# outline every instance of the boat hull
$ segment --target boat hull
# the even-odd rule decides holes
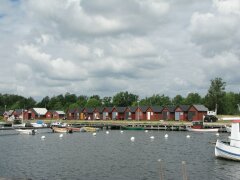
[[[218,132],[218,130],[219,129],[215,128],[203,129],[205,128],[201,129],[187,127],[186,129],[187,131],[196,132]]]
[[[229,145],[231,144],[224,143],[219,140],[217,140],[215,147],[215,156],[218,157],[231,160],[240,161],[240,148],[232,146]]]
[[[34,135],[35,135],[36,131],[33,129],[26,129],[28,130],[22,129],[16,129],[16,131],[20,134]]]
[[[55,133],[72,133],[72,130],[70,130],[66,128],[64,128],[52,127],[52,131]]]

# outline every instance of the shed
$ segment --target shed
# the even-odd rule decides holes
[[[203,105],[191,105],[188,110],[188,120],[191,121],[202,121],[205,115],[207,114],[208,108]]]
[[[180,105],[176,107],[175,112],[175,120],[186,121],[188,118],[188,110],[190,106],[188,105]]]
[[[45,119],[46,117],[47,109],[45,108],[32,108],[27,111],[28,116],[27,114],[27,119],[33,119],[40,118]]]
[[[160,120],[161,118],[161,113],[163,109],[163,107],[161,106],[151,106],[147,108],[146,113],[146,120]]]

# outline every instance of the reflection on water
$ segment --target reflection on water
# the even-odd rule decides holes
[[[109,131],[109,135],[104,131],[99,131],[95,137],[90,133],[82,133],[64,134],[61,139],[58,134],[51,133],[50,129],[41,129],[35,136],[27,135],[11,135],[11,131],[0,131],[0,170],[0,177],[15,179],[21,178],[44,179],[76,179],[93,180],[95,179],[108,180],[116,179],[121,180],[137,179],[144,180],[160,179],[160,166],[158,159],[162,159],[162,167],[164,174],[164,179],[182,179],[182,161],[186,161],[186,168],[188,179],[200,180],[209,179],[237,179],[240,175],[240,163],[214,158],[214,143],[218,137],[213,133],[168,132],[168,139],[164,138],[166,131],[150,131],[147,133],[143,131],[125,131],[121,134],[119,130]],[[132,137],[136,137],[134,143],[129,139]],[[228,134],[219,134],[226,139]],[[190,138],[186,138],[186,134],[190,134]],[[40,139],[44,135],[46,139]],[[153,139],[149,138],[152,136],[156,137]]]

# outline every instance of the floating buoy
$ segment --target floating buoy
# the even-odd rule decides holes
[[[186,138],[190,138],[190,135],[187,135]]]
[[[166,135],[163,137],[168,138],[168,134],[164,134]]]
[[[96,135],[95,131],[92,135],[95,136],[96,136]]]
[[[153,140],[153,139],[156,137],[152,136],[149,138]]]
[[[132,142],[135,141],[135,137],[131,137],[130,139]]]
[[[59,137],[62,138],[63,136],[63,134],[60,134]]]
[[[109,131],[106,131],[106,134],[109,134]]]
[[[123,131],[121,129],[120,133],[123,134]]]
[[[45,139],[45,136],[41,136],[41,139]]]
[[[149,130],[145,130],[146,134],[148,131]]]
[[[216,133],[216,136],[219,136],[219,133]]]

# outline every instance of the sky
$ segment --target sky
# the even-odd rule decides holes
[[[50,97],[68,92],[78,95],[100,95],[101,97],[112,96],[119,92],[128,92],[138,95],[142,98],[158,94],[173,97],[180,95],[186,97],[188,93],[198,93],[203,96],[207,93],[211,80],[220,77],[226,82],[226,91],[239,93],[240,77],[240,0],[234,0],[119,0],[47,0],[43,1],[27,0],[0,0],[0,93],[15,94],[36,99],[40,99],[46,96]]]

